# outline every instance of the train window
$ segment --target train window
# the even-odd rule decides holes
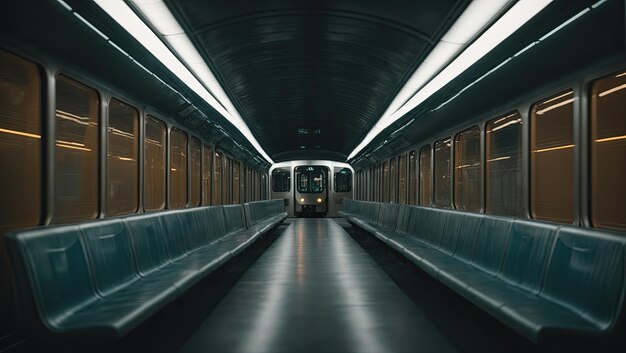
[[[289,192],[291,183],[290,178],[290,171],[284,170],[279,170],[277,169],[272,172],[272,192]]]
[[[213,200],[212,205],[221,205],[222,203],[222,163],[222,155],[219,153],[215,153],[215,160],[213,178],[214,176],[213,189]]]
[[[265,199],[264,200],[268,199],[267,194],[267,174],[263,173],[261,176],[261,199]]]
[[[177,128],[173,127],[170,133],[170,181],[169,204],[169,209],[184,208],[187,202],[187,142],[188,144],[187,134],[183,131]]]
[[[318,193],[323,192],[326,186],[326,174],[319,168],[311,167],[307,167],[307,171],[297,172],[297,191],[300,193]]]
[[[256,200],[260,200],[260,180],[261,180],[259,171],[255,171],[256,178],[255,179],[255,192]],[[325,185],[325,180],[324,183]]]
[[[417,186],[416,163],[416,151],[411,151],[408,156],[408,187],[407,185],[408,193],[408,203],[411,205],[415,205],[417,200]]]
[[[148,115],[145,120],[144,159],[144,208],[147,210],[159,210],[164,208],[165,204],[165,174],[166,152],[166,124],[152,116]]]
[[[399,197],[398,202],[401,204],[407,204],[407,190],[406,175],[407,159],[407,155],[403,155],[399,157],[399,179],[398,177],[399,183]]]
[[[107,133],[108,137],[107,158],[106,172],[107,176],[106,192],[107,198],[106,208],[108,215],[118,215],[136,212],[138,208],[138,176],[139,170],[138,158],[139,140],[138,136],[139,124],[139,115],[138,110],[114,98],[110,100],[109,108]]]
[[[229,157],[224,157],[225,165],[224,174],[222,179],[223,189],[223,196],[222,200],[223,204],[228,205],[232,203],[232,195],[231,191],[232,177],[232,161]]]
[[[247,202],[252,200],[252,170],[249,166],[247,167],[246,168],[246,175],[247,173],[246,180],[246,200]],[[274,181],[271,182],[274,183]],[[273,181],[273,176],[272,179]]]
[[[571,223],[574,218],[573,188],[574,166],[573,115],[573,106],[574,98],[572,90],[534,104],[531,109],[531,129],[530,133],[531,145],[531,210],[533,218],[566,223]]]
[[[374,167],[371,167],[367,176],[367,181],[369,184],[368,188],[367,189],[368,194],[367,196],[367,200],[371,201],[375,200],[373,199],[374,191]]]
[[[435,142],[434,149],[434,205],[438,207],[449,208],[451,207],[451,193],[452,185],[450,173],[451,140],[449,137]]]
[[[389,170],[390,168],[389,177],[389,201],[392,203],[397,203],[397,187],[398,181],[397,162],[396,158],[392,158],[390,162],[390,165]]]
[[[431,149],[430,145],[426,145],[421,148],[419,158],[419,205],[424,206],[429,206],[432,201],[431,193],[432,194],[431,188],[432,186],[431,180],[432,178],[431,161]]]
[[[481,208],[481,198],[482,194],[481,189],[482,184],[481,169],[481,149],[480,128],[477,126],[455,134],[455,140],[454,177],[455,181],[454,196],[454,202],[457,209],[476,212],[479,212]]]
[[[486,126],[486,190],[485,209],[488,214],[516,216],[524,216],[521,163],[522,137],[522,120],[519,113],[515,113],[489,121]]]
[[[352,189],[352,172],[348,168],[344,168],[334,174],[334,181],[335,179],[334,188],[335,192],[345,193],[346,192],[350,192]]]
[[[211,149],[208,145],[204,144],[203,147],[203,156],[202,179],[202,205],[206,206],[211,204],[211,188],[212,186],[211,181],[211,177],[212,159],[213,153]]]
[[[0,170],[0,228],[0,234],[9,229],[37,225],[40,219],[41,199],[41,115],[42,111],[41,102],[41,81],[38,67],[34,64],[11,54],[0,50]]]
[[[386,202],[385,203],[389,202],[389,166],[388,162],[384,162],[383,165],[382,191],[382,202]]]
[[[595,81],[592,88],[591,111],[591,195],[592,199],[591,216],[593,226],[598,227],[618,229],[626,229],[626,183],[626,72],[622,72]]]
[[[98,174],[99,138],[98,134],[99,114],[99,97],[97,91],[60,74],[56,79],[56,122],[55,153],[55,179],[54,222],[59,223],[96,218],[98,213]]]
[[[201,182],[202,176],[201,163],[202,159],[201,144],[200,140],[192,137],[190,141],[190,166],[189,195],[189,200],[190,206],[194,207],[200,205],[201,193]]]
[[[239,204],[240,202],[240,165],[238,161],[233,161],[233,173],[232,180],[233,178],[232,187],[232,203],[235,204]]]

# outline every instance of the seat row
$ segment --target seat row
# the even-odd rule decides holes
[[[371,233],[405,256],[422,269],[530,340],[537,342],[552,334],[568,332],[598,334],[610,332],[624,312],[626,234],[622,234],[593,229],[434,208],[345,200],[342,215],[355,225]]]
[[[5,236],[13,271],[19,315],[22,322],[30,329],[43,334],[55,334],[82,340],[110,341],[120,338],[208,274],[242,251],[260,236],[282,222],[287,216],[282,207],[282,200],[252,202],[244,205],[214,206],[144,214],[71,225],[52,226],[18,231]]]

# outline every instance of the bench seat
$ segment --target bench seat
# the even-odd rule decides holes
[[[285,219],[282,200],[256,202],[253,208],[257,211],[253,218],[248,214],[244,205],[215,206],[153,213],[87,222],[81,224],[44,227],[14,232],[6,236],[16,284],[19,317],[26,328],[43,335],[60,335],[83,341],[112,341],[124,336],[157,311],[178,297],[208,274],[214,271]],[[254,219],[254,223],[248,224],[247,219]]]
[[[622,315],[626,280],[625,258],[626,235],[607,231],[518,219],[423,207],[386,204],[378,204],[379,216],[375,219],[371,213],[373,202],[345,200],[343,216],[351,223],[372,234],[403,255],[423,270],[499,320],[534,342],[538,342],[546,336],[561,333],[592,334],[596,335],[610,332]]]

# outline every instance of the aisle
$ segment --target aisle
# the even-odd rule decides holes
[[[223,300],[191,336],[179,352],[380,352],[454,352],[453,348],[446,340],[375,262],[333,219],[296,219],[259,259],[249,269]]]

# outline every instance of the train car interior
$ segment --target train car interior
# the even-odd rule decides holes
[[[0,14],[0,353],[57,352],[231,352],[235,353],[326,352],[557,353],[626,352],[626,0],[4,0]]]

